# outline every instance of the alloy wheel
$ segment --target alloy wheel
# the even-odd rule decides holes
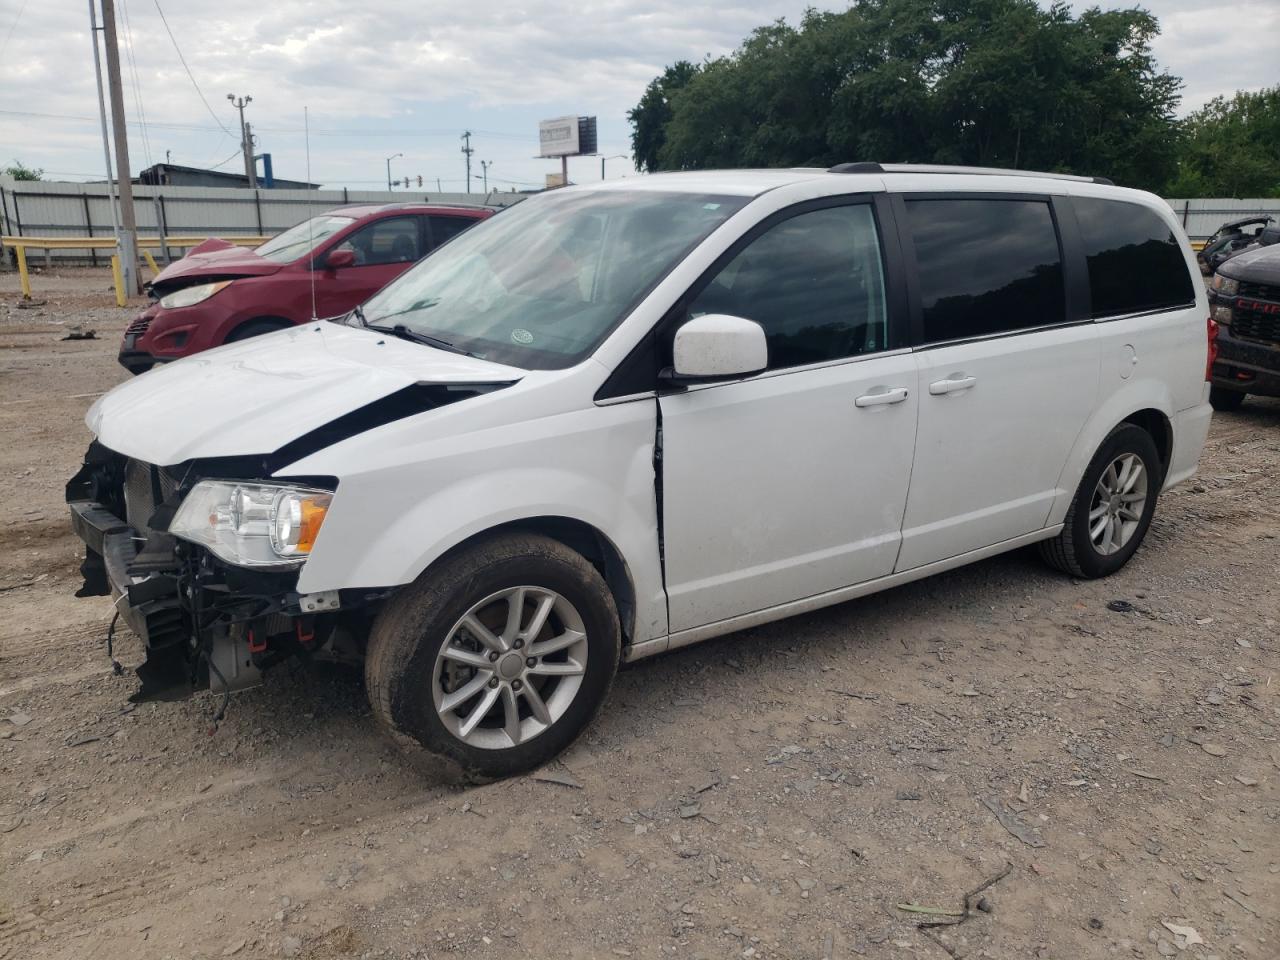
[[[547,730],[567,712],[584,680],[588,651],[587,636],[582,616],[566,598],[550,589],[525,585],[502,590],[475,603],[453,626],[438,654],[432,677],[432,695],[437,715],[451,734],[470,746],[485,749],[505,749],[525,743]]]
[[[1148,472],[1141,458],[1132,453],[1125,453],[1114,459],[1102,473],[1091,500],[1088,518],[1090,540],[1101,555],[1111,555],[1121,550],[1129,543],[1140,524],[1145,510],[1148,493]]]

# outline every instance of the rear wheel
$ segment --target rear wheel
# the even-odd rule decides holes
[[[506,776],[540,766],[564,750],[597,714],[616,672],[621,650],[619,622],[612,595],[600,575],[586,559],[558,542],[532,533],[498,536],[461,549],[390,600],[372,628],[365,675],[374,712],[397,738],[409,740],[457,765],[469,779]]]
[[[1247,396],[1246,392],[1213,386],[1210,391],[1210,403],[1215,410],[1227,412],[1239,409],[1244,402]]]
[[[289,322],[282,320],[261,319],[245,322],[238,327],[225,339],[228,343],[242,341],[257,336],[278,331],[293,326]]]
[[[1096,578],[1112,574],[1124,566],[1141,544],[1150,525],[1163,476],[1163,470],[1155,444],[1146,431],[1132,424],[1122,424],[1107,437],[1086,470],[1057,537],[1040,543],[1041,556],[1054,567],[1081,578]]]

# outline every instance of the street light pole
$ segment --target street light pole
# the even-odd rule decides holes
[[[624,154],[622,155],[613,155],[606,157],[601,155],[601,178],[603,181],[606,177],[606,159],[627,159],[629,155]]]
[[[482,171],[484,192],[488,194],[487,179],[487,170],[493,165],[491,161],[480,160]]]
[[[254,158],[251,138],[244,120],[244,107],[253,100],[252,96],[243,96],[237,99],[236,95],[228,93],[227,98],[238,109],[241,134],[241,142],[244,159],[244,167],[249,187],[257,188],[256,165]]]
[[[386,158],[387,191],[393,191],[393,186],[391,176],[391,169],[390,164],[392,159],[400,158],[404,157],[402,153],[398,153]]]

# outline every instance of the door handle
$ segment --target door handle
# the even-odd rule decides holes
[[[961,376],[935,381],[929,385],[929,393],[936,396],[966,390],[974,386],[978,378],[971,376]]]
[[[855,398],[855,406],[861,408],[900,403],[908,399],[908,391],[905,387],[883,389],[879,392],[874,391]]]

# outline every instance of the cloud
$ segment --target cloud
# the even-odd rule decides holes
[[[303,105],[310,107],[312,179],[372,188],[385,176],[385,156],[404,152],[393,172],[463,184],[460,133],[471,128],[478,159],[494,160],[493,177],[501,183],[537,183],[553,165],[535,159],[539,118],[575,112],[599,115],[602,153],[628,152],[626,112],[665,64],[729,52],[755,27],[783,16],[798,23],[805,0],[742,0],[730,6],[700,6],[676,1],[571,3],[529,0],[517,5],[330,0],[262,2],[258,0],[160,0],[175,36],[218,121],[209,115],[177,57],[152,0],[116,0],[122,19],[127,12],[133,45],[124,48],[126,109],[131,121],[131,157],[135,171],[172,150],[174,162],[206,166],[233,155],[239,138],[227,92],[255,97],[246,113],[281,177],[304,178]],[[6,154],[59,173],[97,176],[102,164],[87,17],[82,7],[28,3],[4,54],[6,80],[0,87],[0,110],[69,116],[77,119],[0,115],[0,139]],[[1195,108],[1214,95],[1258,86],[1280,23],[1280,13],[1270,0],[1211,3],[1206,0],[1156,0],[1147,4],[1163,23],[1155,50],[1163,66],[1186,79],[1185,106]],[[596,160],[572,160],[574,177],[599,176]],[[15,4],[0,11],[0,39],[8,31]],[[616,175],[629,165],[614,160],[609,171]]]

